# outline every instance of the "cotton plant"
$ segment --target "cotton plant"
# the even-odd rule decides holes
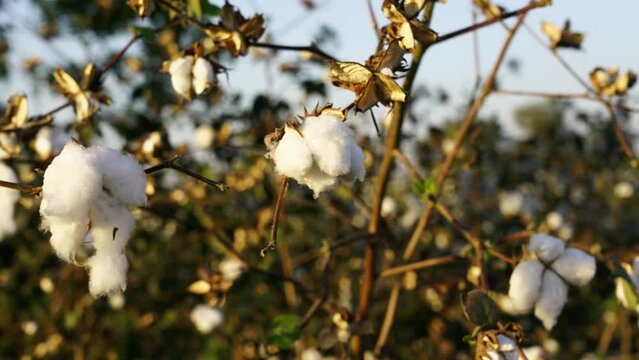
[[[172,60],[167,68],[171,78],[171,82],[174,89],[183,99],[190,100],[193,98],[193,94],[200,95],[210,88],[217,84],[217,76],[213,64],[205,58],[195,55],[186,55]]]
[[[325,191],[336,185],[341,180],[352,181],[356,180],[363,181],[365,177],[364,153],[356,143],[353,131],[343,122],[344,118],[341,112],[329,106],[312,114],[301,117],[301,122],[295,120],[291,123],[285,124],[283,137],[275,144],[265,140],[269,149],[267,156],[275,162],[275,169],[278,174],[291,178],[313,190],[315,199]]]
[[[93,252],[84,264],[89,271],[89,289],[91,294],[96,297],[117,293],[125,290],[128,263],[124,250],[134,228],[134,220],[128,206],[145,206],[147,199],[145,192],[146,176],[144,171],[133,157],[102,146],[86,147],[72,141],[67,143],[60,154],[54,158],[44,174],[40,212],[42,219],[42,228],[51,233],[50,243],[60,259],[70,263],[78,263],[76,255],[85,250],[86,243]]]
[[[12,189],[0,187],[0,241],[6,237],[12,235],[16,232],[16,224],[14,216],[15,206],[19,199],[19,193]],[[7,182],[17,182],[17,177],[14,171],[9,166],[2,162],[0,162],[0,180]]]
[[[514,314],[526,314],[534,310],[534,314],[543,324],[546,329],[550,330],[554,327],[561,312],[568,299],[568,285],[584,286],[594,277],[596,270],[595,257],[581,250],[567,247],[562,240],[545,234],[536,234],[531,237],[528,247],[531,257],[521,262],[516,266],[511,275],[508,295],[510,302],[510,311]]]

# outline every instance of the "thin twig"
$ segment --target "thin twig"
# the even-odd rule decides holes
[[[179,158],[179,156],[175,156],[175,157],[169,160],[157,165],[153,166],[149,168],[145,169],[145,173],[149,175],[165,169],[172,169],[178,171],[194,178],[209,185],[217,188],[222,192],[227,191],[229,188],[225,184],[214,181],[198,174],[175,163]]]
[[[373,29],[378,40],[378,41],[382,38],[382,34],[379,27],[377,20],[375,16],[374,9],[371,0],[365,0],[367,4],[367,7],[369,15],[371,21],[371,25]]]
[[[439,37],[435,44],[441,43],[446,41],[493,24],[497,22],[500,22],[505,19],[525,14],[529,11],[538,7],[545,6],[543,2],[539,1],[532,1],[527,5],[517,10],[512,11],[504,13],[497,17],[492,18],[452,32]]]
[[[458,256],[452,255],[447,255],[440,257],[436,258],[432,258],[398,266],[391,268],[386,269],[380,273],[380,277],[388,277],[405,273],[411,271],[419,270],[446,264],[457,261],[462,261],[466,259]]]
[[[269,252],[275,250],[277,242],[277,235],[280,216],[283,203],[284,195],[285,194],[288,182],[288,177],[282,175],[280,182],[280,186],[273,216],[273,219],[271,231],[270,240],[266,247],[260,251],[260,255],[263,257]]]
[[[32,185],[22,184],[10,182],[0,180],[0,187],[8,188],[11,189],[32,194],[38,191],[42,188],[40,187],[34,186]]]
[[[639,162],[624,134],[611,103],[608,101],[602,100],[602,102],[606,108],[609,114],[613,127],[616,137],[623,152],[629,160],[630,164],[633,168],[637,168],[639,166]]]
[[[253,43],[248,43],[249,46],[263,48],[267,48],[276,50],[280,50],[299,51],[297,52],[305,51],[309,52],[318,56],[326,60],[333,61],[338,61],[336,58],[330,55],[318,48],[314,43],[309,46],[296,46],[284,45],[268,43],[258,42]]]

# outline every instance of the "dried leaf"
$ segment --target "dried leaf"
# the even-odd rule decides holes
[[[261,37],[264,32],[264,20],[261,14],[257,14],[248,20],[237,10],[231,5],[227,3],[222,7],[220,16],[221,20],[217,25],[209,25],[205,30],[207,36],[213,40],[214,44],[220,48],[226,49],[232,56],[236,57],[247,54],[248,48],[248,43],[256,41]]]
[[[598,67],[592,70],[589,75],[591,83],[597,92],[606,95],[613,95],[622,96],[626,94],[629,89],[633,87],[636,81],[637,77],[634,72],[630,70],[620,76],[618,67],[614,66],[607,69],[600,67]]]
[[[88,64],[83,71],[83,76],[80,84],[70,75],[64,70],[59,68],[54,71],[54,79],[59,90],[66,98],[73,102],[74,109],[76,116],[78,122],[83,123],[89,120],[99,109],[99,104],[102,103],[108,105],[112,102],[110,98],[101,92],[101,85],[99,80],[100,72],[96,68],[94,64]]]
[[[480,9],[482,13],[486,19],[492,19],[501,16],[504,11],[503,7],[494,4],[489,0],[473,0],[473,5],[479,9]]]
[[[135,11],[138,16],[143,17],[149,16],[153,12],[155,7],[154,0],[128,0],[127,2],[130,7]]]
[[[541,29],[548,37],[550,41],[552,49],[555,49],[560,47],[580,49],[585,36],[583,33],[577,32],[572,32],[570,29],[570,20],[566,20],[562,29],[551,23],[546,22],[542,22]]]
[[[357,98],[355,101],[356,110],[364,112],[374,106],[379,102],[387,106],[394,101],[404,102],[406,95],[401,87],[396,83],[394,78],[384,73],[390,71],[387,67],[378,71],[357,63],[351,62],[332,62],[330,75],[333,84],[339,87],[345,88],[355,92]]]
[[[27,120],[28,104],[26,96],[21,94],[17,94],[10,97],[8,101],[8,105],[5,111],[5,115],[0,121],[0,125],[8,126],[9,125],[14,128],[20,128]]]
[[[435,42],[438,38],[438,34],[426,26],[426,24],[416,19],[411,19],[412,15],[406,12],[403,6],[397,2],[392,0],[385,0],[383,7],[383,11],[385,15],[392,23],[383,28],[382,32],[390,38],[394,40],[398,40],[401,47],[406,50],[411,51],[415,46],[415,41],[425,45]],[[414,7],[416,5],[411,5],[411,12]]]

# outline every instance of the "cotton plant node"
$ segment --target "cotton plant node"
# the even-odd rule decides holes
[[[536,234],[531,237],[528,247],[531,257],[520,262],[513,271],[510,278],[510,286],[508,294],[510,302],[508,311],[514,314],[525,314],[530,312],[534,309],[535,316],[541,321],[547,330],[552,330],[568,298],[568,285],[583,286],[589,283],[596,273],[596,262],[593,256],[579,249],[567,247],[562,240],[545,234]]]
[[[129,206],[144,206],[147,200],[145,192],[146,182],[146,175],[144,171],[133,157],[105,147],[97,146],[87,148],[72,141],[67,143],[61,153],[55,157],[44,173],[40,211],[42,218],[42,229],[51,233],[51,244],[59,258],[66,262],[77,263],[76,255],[87,250],[84,244],[88,244],[91,254],[84,264],[89,271],[89,289],[92,296],[99,297],[126,290],[126,274],[128,267],[125,249],[135,226],[133,218],[129,210]]]

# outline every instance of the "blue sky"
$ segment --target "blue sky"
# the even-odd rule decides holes
[[[565,19],[571,18],[573,29],[587,33],[582,51],[560,50],[567,61],[585,77],[593,67],[617,65],[624,71],[629,68],[639,71],[639,53],[633,37],[639,33],[639,23],[636,18],[639,13],[639,1],[631,0],[602,1],[598,0],[556,0],[552,6],[532,11],[525,22],[538,33],[541,21],[548,21],[561,25]],[[330,46],[325,49],[341,60],[363,62],[374,50],[376,42],[368,14],[366,0],[316,0],[319,9],[310,13],[302,7],[299,0],[232,0],[247,16],[257,11],[265,14],[270,42],[292,45],[306,45],[324,23],[337,31],[339,46]],[[454,108],[464,103],[475,78],[471,35],[467,35],[430,48],[423,62],[417,82],[433,89],[445,88],[451,96],[451,106],[419,109],[421,115],[429,122],[438,123],[450,115]],[[548,52],[536,43],[526,31],[520,31],[509,53],[509,57],[519,60],[522,66],[519,74],[513,74],[504,69],[500,78],[502,88],[509,89],[580,93],[581,88]],[[49,46],[44,46],[34,33],[38,21],[29,15],[28,1],[18,1],[10,4],[8,11],[0,15],[0,22],[16,24],[11,60],[16,65],[29,55],[40,55],[53,61],[61,60]],[[296,101],[298,97],[290,79],[273,72],[271,77],[265,76],[264,66],[249,57],[233,65],[229,83],[224,85],[238,91],[253,94],[269,88],[280,96]],[[451,0],[436,6],[432,27],[441,35],[468,25],[471,21],[471,0]],[[21,81],[23,77],[18,72],[8,82],[0,85],[0,92],[5,99],[13,92],[25,90],[30,96],[33,111],[43,111],[60,101],[59,97],[40,87],[28,85]],[[484,76],[488,72],[506,33],[501,26],[495,25],[479,32],[481,71]],[[62,53],[80,62],[90,60],[92,52],[105,45],[117,50],[126,41],[125,37],[106,43],[97,43],[87,50],[78,42],[60,42],[54,45]],[[535,99],[499,95],[489,98],[483,114],[498,113],[508,128],[513,107]],[[352,101],[352,93],[331,87],[330,99],[340,106]],[[382,0],[372,0],[380,25],[387,23],[380,10]],[[296,61],[297,53],[281,52],[278,60]],[[502,1],[511,10],[525,5],[527,1]],[[629,97],[636,98],[636,90],[632,90]],[[211,3],[222,3],[216,0]]]

